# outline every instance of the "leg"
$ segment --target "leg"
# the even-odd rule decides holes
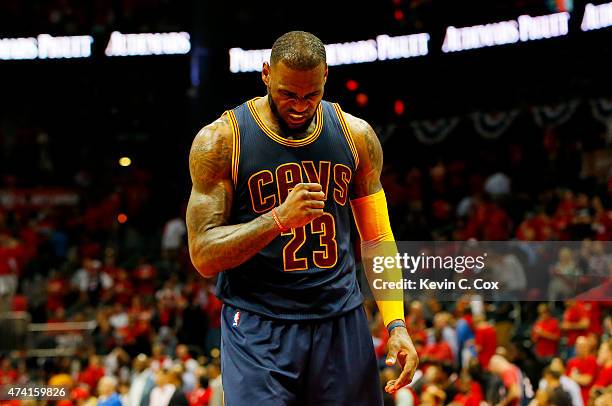
[[[371,335],[362,306],[338,318],[314,325],[308,377],[307,394],[307,405],[328,406],[378,406],[383,404],[382,390]]]
[[[296,323],[289,323],[263,318],[247,311],[235,309],[225,304],[222,311],[221,342],[222,379],[226,406],[241,406],[245,405],[260,406],[290,406],[296,403],[303,378],[302,371],[306,363],[310,335],[303,332],[304,327]]]

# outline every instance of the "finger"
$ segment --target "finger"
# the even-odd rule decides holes
[[[316,218],[324,214],[324,213],[323,209],[314,208],[310,208],[309,211],[309,215],[310,215],[312,219]]]
[[[325,207],[325,202],[323,201],[315,200],[308,202],[310,203],[310,207],[316,209],[321,209]]]
[[[392,366],[396,363],[398,351],[399,351],[399,346],[396,344],[390,343],[389,345],[388,354],[386,360],[386,365],[388,366]]]
[[[402,371],[400,375],[394,384],[394,389],[397,390],[405,386],[411,382],[412,381],[412,377],[414,374],[413,370],[412,372],[406,365]]]
[[[312,192],[318,192],[322,190],[322,186],[318,183],[301,183],[296,186],[300,186],[303,187]]]
[[[393,393],[396,391],[395,387],[395,383],[397,380],[398,379],[393,379],[388,381],[385,387],[385,391],[388,393]]]
[[[325,195],[322,191],[316,192],[310,191],[309,194],[310,199],[315,200],[321,200],[321,201],[325,200]]]
[[[412,382],[412,380],[416,371],[416,367],[417,365],[415,360],[411,357],[407,357],[405,365],[400,375],[395,383],[395,389],[398,389]]]

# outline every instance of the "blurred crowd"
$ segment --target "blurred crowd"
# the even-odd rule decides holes
[[[511,302],[485,303],[476,298],[465,297],[454,303],[440,303],[434,297],[421,301],[417,300],[407,303],[406,320],[410,334],[420,356],[420,366],[413,382],[394,396],[387,396],[387,404],[399,406],[418,405],[480,405],[484,403],[491,405],[569,406],[608,405],[612,399],[612,315],[609,311],[612,302],[567,300],[562,311],[554,312],[548,303],[528,302]],[[372,311],[372,332],[381,369],[382,382],[399,377],[399,369],[385,367],[387,334],[378,315]],[[367,302],[366,308],[373,309],[373,303]]]
[[[192,267],[187,250],[184,205],[159,228],[134,215],[144,209],[154,186],[140,168],[133,168],[109,195],[94,193],[95,187],[78,173],[74,180],[83,197],[77,205],[0,211],[0,305],[4,311],[27,312],[33,323],[43,323],[47,330],[29,336],[22,347],[4,352],[0,364],[0,383],[37,382],[70,387],[71,399],[60,404],[149,405],[221,405],[219,314],[222,304],[214,295],[214,281],[201,278]],[[576,300],[537,302],[485,302],[469,296],[453,302],[438,302],[434,297],[407,301],[406,321],[422,363],[412,385],[386,399],[388,405],[492,405],[571,406],[607,405],[612,394],[612,319],[609,301]],[[447,163],[440,161],[430,168],[426,180],[421,169],[409,169],[398,179],[399,167],[386,168],[383,182],[388,193],[396,239],[517,240],[526,241],[581,240],[581,251],[560,250],[557,257],[549,259],[550,277],[599,272],[606,281],[612,262],[606,243],[612,233],[611,182],[601,181],[592,193],[556,187],[531,199],[543,205],[513,212],[513,177],[497,171],[472,184],[474,194],[466,198],[455,192],[462,190],[461,182]],[[365,305],[371,318],[372,336],[380,363],[382,382],[397,377],[399,370],[384,366],[387,334],[374,304],[367,299]],[[27,357],[25,348],[69,350],[68,354]],[[424,201],[432,202],[430,211],[419,220],[401,214],[429,206]],[[62,323],[96,320],[92,330]],[[533,276],[528,269],[521,269],[524,290]],[[16,181],[5,177],[5,189]],[[433,195],[447,200],[441,203]]]

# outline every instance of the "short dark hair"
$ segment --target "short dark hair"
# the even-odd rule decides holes
[[[284,34],[276,40],[271,50],[270,63],[274,65],[282,60],[289,68],[297,70],[308,70],[316,68],[322,63],[326,63],[326,52],[323,42],[317,37],[310,33],[302,31],[292,31]]]

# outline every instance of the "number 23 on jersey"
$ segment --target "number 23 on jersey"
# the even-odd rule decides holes
[[[284,272],[292,271],[305,270],[313,266],[321,268],[331,268],[336,265],[338,257],[338,252],[337,243],[335,239],[336,233],[334,217],[329,213],[325,213],[305,226],[293,229],[289,232],[281,234],[284,236],[292,235],[292,237],[283,249]],[[311,257],[298,257],[298,250],[303,246],[306,241],[306,237],[307,227],[311,235],[319,237],[319,244],[321,249],[313,250]]]

